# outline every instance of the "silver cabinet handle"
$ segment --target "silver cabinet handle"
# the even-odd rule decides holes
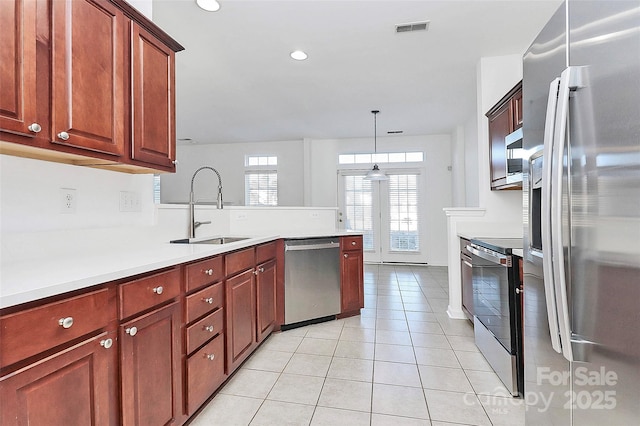
[[[204,303],[213,304],[214,300],[212,297],[208,297],[210,298],[203,298],[202,300]]]
[[[113,340],[110,338],[100,341],[100,345],[107,349],[111,348],[113,344]]]
[[[28,126],[28,128],[29,130],[34,133],[39,133],[42,129],[41,125],[40,125],[37,123],[33,123]]]
[[[134,326],[126,329],[125,328],[125,333],[130,335],[131,336],[135,336],[137,333],[137,327]]]
[[[203,331],[205,331],[210,332],[210,333],[214,331],[214,327],[212,326],[203,326]]]
[[[215,355],[213,354],[205,354],[205,357],[209,360],[213,361],[215,359]]]
[[[162,286],[158,286],[158,287],[153,288],[153,292],[159,295],[161,295],[163,292],[163,288]]]
[[[72,317],[68,317],[64,318],[60,318],[58,322],[58,324],[64,328],[64,329],[68,329],[73,325],[74,321]]]
[[[213,269],[208,269],[203,271],[205,272],[204,273],[207,275],[212,276],[213,274]]]
[[[69,135],[68,133],[63,131],[63,132],[58,133],[58,138],[60,138],[62,140],[67,141],[69,139]]]

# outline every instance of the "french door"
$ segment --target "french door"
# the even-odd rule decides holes
[[[399,262],[422,263],[426,262],[426,257],[420,243],[422,235],[419,191],[421,175],[414,171],[398,170],[386,172],[390,180],[382,181],[372,181],[364,179],[366,173],[358,171],[341,171],[339,176],[340,220],[345,230],[363,232],[365,262]]]

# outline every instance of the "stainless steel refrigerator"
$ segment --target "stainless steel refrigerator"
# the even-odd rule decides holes
[[[640,1],[592,1],[568,0],[556,12],[525,54],[523,73],[523,159],[524,265],[524,341],[526,425],[640,425]]]

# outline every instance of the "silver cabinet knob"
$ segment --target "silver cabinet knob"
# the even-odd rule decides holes
[[[215,355],[213,354],[205,354],[205,357],[209,360],[213,361],[215,359]]]
[[[65,141],[69,139],[69,135],[68,133],[63,131],[63,132],[58,133],[58,138]]]
[[[158,287],[153,288],[153,292],[159,295],[161,295],[163,292],[163,288],[162,286],[158,286]]]
[[[214,299],[211,297],[207,298],[203,298],[202,300],[204,303],[213,304]]]
[[[213,269],[208,269],[204,271],[205,274],[211,276],[213,275]]]
[[[356,244],[355,240],[354,242],[353,240],[351,243],[352,246],[355,246]]]
[[[68,317],[64,318],[60,318],[58,322],[58,324],[64,328],[64,329],[68,329],[73,325],[74,321],[72,317]]]
[[[516,294],[524,293],[522,292],[524,291],[520,288],[516,288],[515,290]]]
[[[261,267],[257,270],[259,270],[259,272],[263,273],[264,272],[264,268],[262,267]]]
[[[343,256],[344,258],[348,258],[348,254],[345,253]]]
[[[254,275],[258,275],[259,274],[258,270],[255,270],[253,271]]]
[[[125,333],[130,335],[131,336],[135,336],[137,333],[137,327],[134,326],[126,329],[125,328]]]
[[[173,160],[172,163],[174,165],[176,165],[180,162],[177,160]]]
[[[41,125],[40,125],[37,123],[33,123],[28,126],[28,128],[29,130],[34,133],[39,133],[42,129]]]
[[[100,345],[107,349],[111,348],[113,344],[113,340],[110,338],[100,341]]]
[[[212,326],[203,326],[203,330],[211,333],[214,331],[214,327]]]

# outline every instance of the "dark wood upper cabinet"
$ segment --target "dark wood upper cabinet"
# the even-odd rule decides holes
[[[52,13],[51,114],[52,118],[51,143],[73,146],[78,148],[121,156],[125,153],[124,117],[126,113],[124,96],[126,74],[124,65],[125,35],[125,19],[123,13],[114,5],[105,0],[82,0],[78,1],[55,1],[51,3]]]
[[[521,183],[507,183],[507,157],[505,141],[505,137],[516,130],[522,127],[522,83],[520,82],[512,89],[493,107],[486,114],[488,119],[490,152],[490,184],[492,190],[503,189],[521,189]]]
[[[16,0],[6,2],[0,10],[0,24],[4,30],[0,50],[0,152],[5,154],[134,173],[175,172],[175,85],[174,66],[175,52],[183,50],[181,46],[124,0]]]
[[[133,100],[131,154],[133,159],[174,170],[175,150],[175,99],[174,52],[138,24],[133,21],[131,30],[133,51],[132,58],[132,83]]]
[[[0,80],[2,88],[0,92],[0,128],[8,132],[26,136],[27,140],[34,138],[42,129],[43,123],[39,123],[36,108],[36,13],[35,2],[30,0],[16,0],[3,2],[0,12],[0,26],[2,30],[2,42],[0,42]]]

